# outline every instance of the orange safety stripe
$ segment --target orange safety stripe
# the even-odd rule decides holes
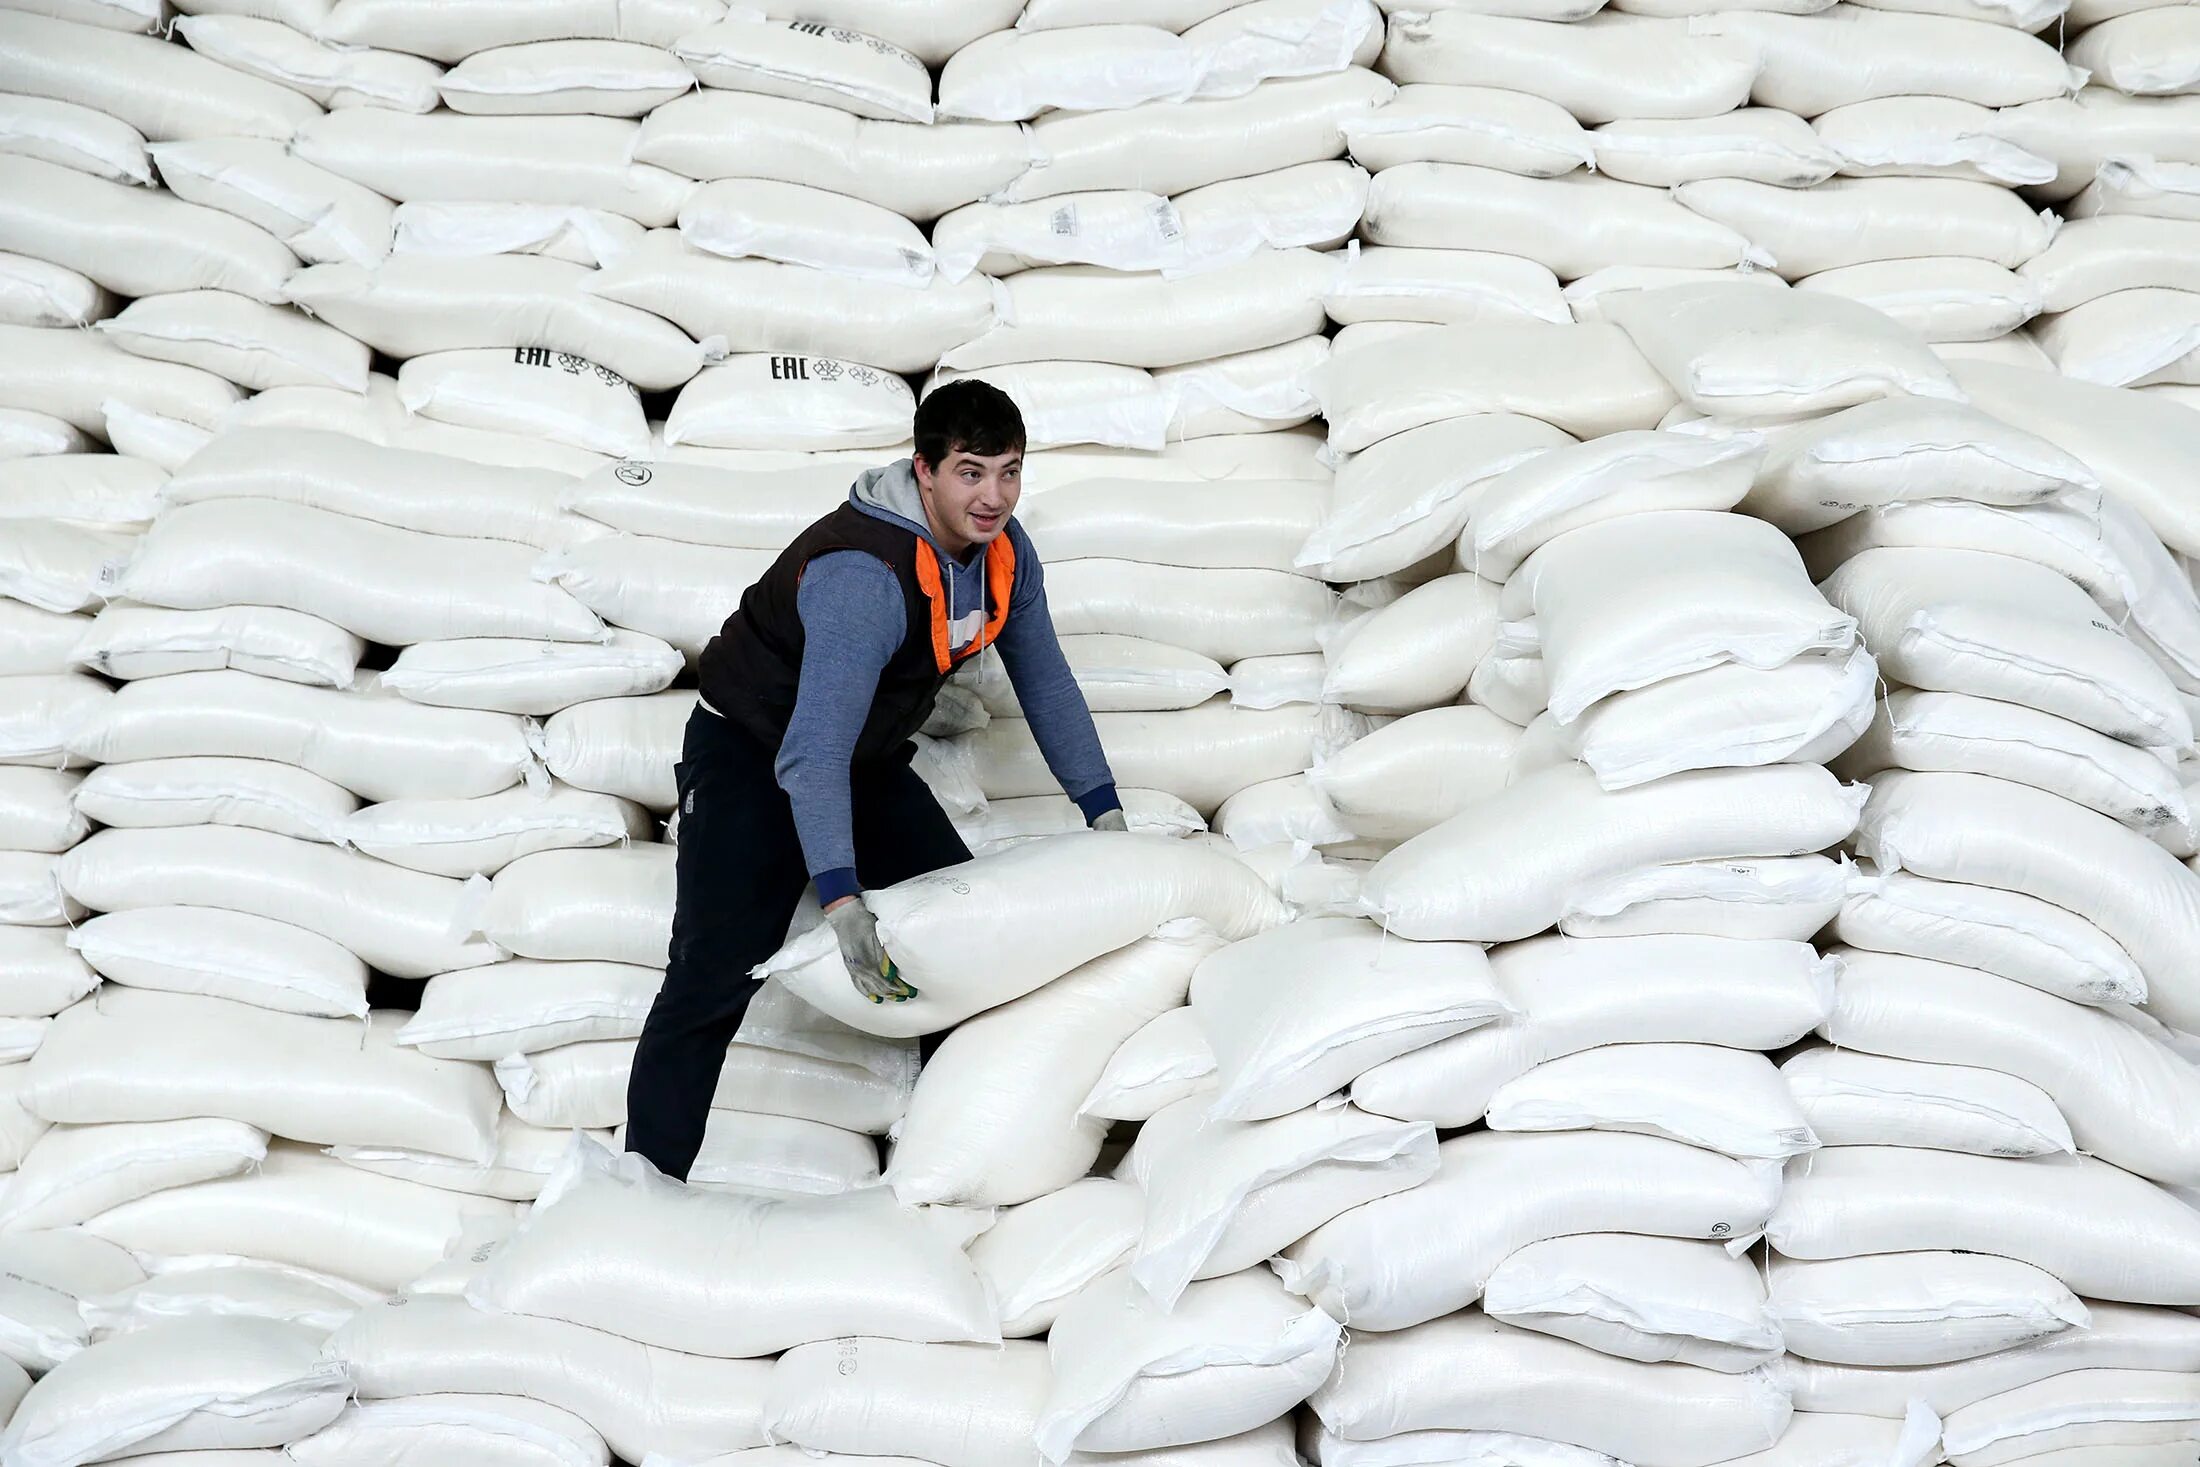
[[[916,543],[915,573],[920,587],[931,604],[931,635],[936,669],[943,675],[951,672],[956,663],[980,652],[996,639],[1007,618],[1015,570],[1015,552],[1009,536],[1004,532],[988,545],[985,570],[992,613],[971,643],[958,655],[951,650],[949,609],[936,552],[928,541],[920,537]]]

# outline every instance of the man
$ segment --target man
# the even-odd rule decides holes
[[[696,1156],[726,1050],[758,985],[749,972],[780,947],[805,885],[814,883],[855,987],[874,1002],[902,1002],[913,994],[890,966],[859,893],[971,859],[967,848],[911,765],[912,743],[950,672],[990,646],[999,650],[1033,734],[1054,775],[1094,828],[1124,829],[1124,815],[1093,722],[1052,629],[1037,552],[1012,516],[1020,495],[1025,429],[1013,401],[987,383],[966,379],[933,391],[915,411],[914,456],[861,475],[843,506],[808,527],[749,590],[699,660],[701,703],[689,720],[676,776],[680,809],[676,906],[668,970],[643,1030],[630,1081],[627,1147],[683,1180]]]

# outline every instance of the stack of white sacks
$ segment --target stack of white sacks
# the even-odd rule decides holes
[[[1975,4],[1687,15],[1688,3],[1383,14],[1367,0],[812,0],[794,22],[707,0],[196,0],[0,3],[0,1398],[0,1467],[381,1463],[407,1451],[518,1467],[819,1461],[1321,1467],[2183,1463],[2200,1419],[2200,1187],[2188,947],[2200,934],[2191,732],[2200,693],[2199,517],[2181,492],[2200,434],[2183,404],[2200,140],[2185,10],[2073,9]],[[629,1065],[666,956],[686,667],[757,570],[903,440],[916,391],[963,374],[1011,391],[1034,434],[1023,518],[1139,835],[1029,842],[1076,828],[994,667],[952,688],[919,764],[982,858],[959,882],[871,896],[921,1000],[889,1012],[856,1003],[822,930],[794,939],[732,1052],[689,1192],[615,1156]],[[912,1035],[954,1028],[920,1077]]]

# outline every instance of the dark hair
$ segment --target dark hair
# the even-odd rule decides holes
[[[955,451],[988,457],[1024,450],[1026,440],[1025,424],[1017,407],[1005,392],[979,379],[969,378],[947,383],[928,394],[916,408],[913,433],[915,457],[934,469]]]

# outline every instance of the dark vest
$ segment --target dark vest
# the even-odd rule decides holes
[[[804,569],[813,558],[832,551],[858,550],[878,558],[893,570],[901,589],[908,619],[903,642],[886,664],[853,757],[861,761],[892,754],[924,725],[950,672],[996,640],[1006,621],[1013,592],[1016,555],[1006,530],[986,548],[988,619],[977,635],[960,650],[950,651],[949,605],[937,554],[928,542],[912,532],[846,504],[807,527],[743,595],[738,606],[700,656],[698,670],[701,693],[710,706],[775,751],[783,741],[795,705],[806,637],[796,601]]]

